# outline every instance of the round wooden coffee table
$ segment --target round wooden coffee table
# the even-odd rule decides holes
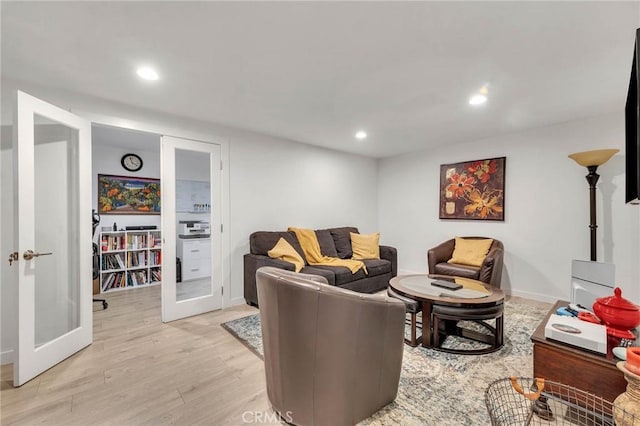
[[[499,349],[502,345],[504,292],[480,281],[467,278],[428,274],[398,275],[390,280],[390,287],[396,292],[406,297],[420,302],[422,306],[422,346],[457,353],[487,353]],[[467,331],[462,337],[491,344],[490,348],[479,350],[448,350],[439,347],[441,334],[445,336],[457,332],[449,326],[444,330],[436,328],[440,319],[454,323],[460,320],[478,321],[496,318],[496,325],[493,336],[488,336],[482,333]],[[435,280],[454,282],[463,285],[460,290],[450,290],[432,285]],[[493,337],[492,341],[487,340],[487,337]],[[485,327],[490,328],[486,323],[482,322]]]

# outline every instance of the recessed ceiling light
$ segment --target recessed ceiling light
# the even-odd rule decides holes
[[[487,100],[488,90],[488,84],[485,84],[479,89],[477,93],[471,96],[468,103],[475,106],[484,104]]]
[[[367,133],[363,131],[359,131],[355,134],[355,138],[359,140],[361,140],[366,139],[367,135]]]
[[[137,69],[137,75],[141,78],[145,80],[154,81],[159,79],[159,75],[156,71],[149,67],[142,67]]]
[[[472,96],[469,100],[469,104],[474,105],[479,105],[484,104],[487,100],[487,96],[483,94],[477,94]]]

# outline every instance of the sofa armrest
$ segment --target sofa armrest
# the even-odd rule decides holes
[[[428,266],[428,270],[430,274],[435,274],[435,265],[439,263],[448,261],[452,256],[454,250],[455,244],[455,239],[451,239],[444,242],[439,245],[428,250],[427,257]]]
[[[285,270],[295,271],[295,265],[292,263],[278,259],[274,259],[267,256],[252,254],[244,254],[244,296],[246,303],[254,306],[258,306],[256,282],[256,272],[260,267],[269,266]]]
[[[387,246],[380,246],[380,258],[387,260],[391,262],[391,267],[392,277],[397,276],[397,250],[395,247]]]
[[[479,275],[479,280],[487,283],[497,288],[500,288],[502,274],[504,250],[499,247],[493,247],[486,256],[480,268]]]

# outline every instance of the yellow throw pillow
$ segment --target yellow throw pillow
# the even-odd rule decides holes
[[[447,263],[453,263],[480,267],[481,266],[489,251],[493,242],[493,239],[468,239],[456,237],[455,240],[455,247],[451,258]]]
[[[295,264],[295,272],[300,272],[304,266],[305,262],[301,256],[285,239],[281,237],[278,241],[276,245],[267,253],[269,257],[289,262]]]
[[[351,241],[353,254],[352,259],[358,260],[371,259],[380,259],[379,242],[379,233],[376,233],[367,235],[355,233],[350,233],[350,237]]]

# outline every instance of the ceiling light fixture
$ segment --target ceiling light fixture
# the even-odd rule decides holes
[[[477,94],[472,95],[469,100],[469,104],[475,106],[484,104],[487,100],[488,90],[488,88],[486,84],[479,89]]]
[[[482,94],[477,94],[472,96],[469,100],[469,104],[475,106],[480,105],[486,103],[487,100],[487,96]]]
[[[355,134],[355,138],[359,140],[363,140],[367,138],[367,133],[363,131],[359,131]]]
[[[137,69],[137,75],[141,78],[145,80],[152,81],[158,80],[159,76],[157,72],[151,68],[149,67],[142,67]]]

